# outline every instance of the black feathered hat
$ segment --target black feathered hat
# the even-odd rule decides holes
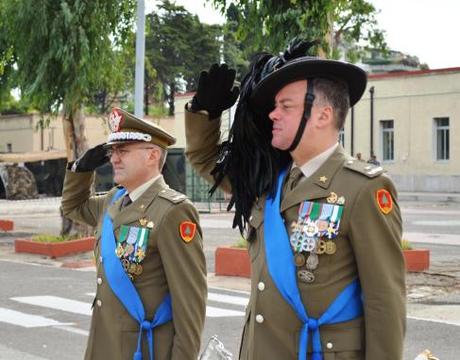
[[[260,109],[264,111],[269,111],[273,105],[276,94],[286,85],[293,82],[310,78],[325,78],[338,79],[343,81],[348,85],[350,101],[350,107],[358,102],[365,90],[367,82],[367,77],[365,71],[355,65],[345,62],[340,61],[323,59],[316,57],[304,56],[286,59],[286,53],[282,55],[274,57],[267,63],[261,75],[261,79],[255,87],[252,92],[250,103],[254,109]]]
[[[277,56],[267,53],[261,53],[254,57],[248,72],[244,77],[241,84],[240,96],[228,140],[222,144],[219,159],[212,173],[216,181],[210,192],[214,192],[225,176],[229,179],[232,187],[232,197],[229,204],[229,210],[234,204],[235,212],[233,227],[238,226],[242,233],[249,221],[251,210],[256,200],[269,193],[273,193],[276,187],[279,172],[292,161],[289,151],[277,149],[271,146],[272,132],[272,124],[268,117],[268,111],[272,108],[276,93],[284,86],[293,81],[310,78],[323,77],[329,78],[334,77],[345,80],[349,84],[351,104],[356,103],[363,94],[366,84],[366,74],[360,68],[346,63],[306,56],[313,45],[317,45],[318,41],[307,41],[299,39],[294,39],[282,55]],[[308,119],[314,96],[309,96],[312,91],[312,84],[307,91],[306,100],[307,105],[303,123]],[[298,142],[297,136],[291,147],[295,147]],[[299,127],[298,134],[302,134],[303,130]]]

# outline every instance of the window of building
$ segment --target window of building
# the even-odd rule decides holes
[[[394,120],[381,120],[380,123],[381,134],[382,154],[382,161],[394,161]]]
[[[12,151],[12,143],[7,143],[6,146],[6,152],[11,153]]]
[[[342,128],[339,133],[339,137],[338,140],[342,147],[345,147],[345,133],[344,128]]]
[[[434,118],[434,129],[435,151],[435,159],[440,161],[445,160],[449,160],[449,118]]]

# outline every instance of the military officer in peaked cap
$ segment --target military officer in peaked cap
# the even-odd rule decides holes
[[[360,162],[346,154],[337,140],[349,108],[359,101],[366,87],[367,77],[361,69],[349,63],[307,56],[308,51],[315,43],[295,40],[282,55],[261,54],[255,58],[241,84],[241,91],[228,141],[219,143],[220,113],[235,103],[239,91],[233,87],[235,72],[224,65],[213,65],[209,71],[201,74],[197,92],[186,108],[187,156],[195,168],[212,183],[231,193],[235,209],[234,223],[246,236],[252,265],[250,302],[247,309],[239,359],[249,360],[340,359],[391,360],[402,359],[403,340],[405,332],[405,270],[400,243],[402,232],[401,218],[395,187],[382,168]]]
[[[207,292],[205,259],[202,244],[202,237],[197,211],[187,198],[169,187],[163,179],[161,172],[166,156],[167,147],[175,143],[175,138],[160,127],[138,118],[118,107],[110,113],[109,124],[111,132],[107,142],[88,150],[84,155],[68,166],[65,179],[62,200],[62,209],[65,216],[97,228],[95,254],[97,273],[97,287],[85,359],[130,359],[180,360],[197,359],[204,322]],[[119,186],[100,196],[92,195],[91,190],[95,169],[110,160],[113,167],[114,180]]]

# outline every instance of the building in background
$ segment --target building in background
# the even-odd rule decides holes
[[[363,58],[360,65],[364,70],[370,74],[379,73],[424,70],[428,69],[427,64],[420,64],[418,57],[405,54],[399,51],[391,50],[384,54],[378,50],[374,50],[369,52],[368,56]]]
[[[345,127],[340,133],[340,141],[351,155],[361,153],[364,159],[369,160],[372,151],[401,191],[460,192],[460,68],[410,71],[370,74],[367,88],[363,97],[349,114]],[[37,128],[39,115],[18,115],[0,116],[0,152],[33,152],[59,150],[65,150],[63,138],[62,122],[60,118],[52,121],[49,128],[41,130]],[[193,171],[184,157],[185,143],[184,106],[194,96],[190,93],[176,96],[176,117],[152,120],[177,136],[177,143],[170,149],[165,174],[172,186],[191,197],[195,201],[209,201],[209,185]],[[106,141],[108,132],[105,118],[88,116],[86,120],[86,135],[90,147]],[[234,108],[223,114],[221,133],[222,139],[226,139],[231,125]],[[110,179],[111,173],[110,167],[101,175],[103,179]],[[106,180],[100,180],[105,188],[112,184]],[[219,192],[217,199],[225,199],[225,195]]]
[[[62,183],[65,173],[66,158],[63,125],[61,117],[51,119],[49,126],[43,129],[39,127],[40,115],[36,114],[6,115],[0,116],[0,164],[17,163],[24,165],[34,174],[39,194],[51,196],[59,196],[62,191]],[[176,136],[177,140],[176,144],[169,148],[167,161],[163,170],[163,174],[169,185],[175,189],[186,194],[195,201],[210,203],[209,186],[192,168],[186,161],[184,153],[185,149],[185,139],[184,108],[186,103],[191,100],[194,93],[176,94],[175,117],[169,117],[154,119],[147,117],[146,119],[155,123]],[[90,147],[107,141],[109,130],[105,116],[98,116],[86,115],[85,120],[85,136]],[[111,165],[107,165],[97,169],[96,184],[96,191],[102,191],[107,190],[113,186]],[[222,136],[226,138],[231,122],[231,110],[223,113],[222,130]],[[226,201],[226,195],[218,191],[212,199]],[[5,197],[6,187],[0,179],[0,198]]]
[[[401,191],[460,192],[460,68],[456,68],[375,74],[369,75],[368,86],[363,97],[350,113],[341,136],[346,149],[353,154],[362,153],[367,160],[373,151],[382,165],[386,169]],[[373,148],[371,148],[371,138],[373,143]]]

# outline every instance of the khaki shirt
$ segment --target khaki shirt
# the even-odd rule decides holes
[[[342,360],[363,359],[367,360],[402,359],[403,341],[405,330],[405,267],[401,248],[402,224],[396,191],[391,181],[379,168],[351,159],[339,146],[328,159],[314,174],[283,194],[280,205],[287,231],[291,232],[290,224],[298,219],[299,206],[304,200],[325,203],[332,192],[346,199],[338,236],[335,240],[337,250],[333,255],[319,254],[319,266],[314,270],[315,280],[311,283],[296,281],[309,317],[319,318],[345,287],[355,279],[359,277],[364,299],[364,317],[341,323],[320,326],[322,348],[325,360]],[[296,360],[297,356],[301,324],[294,311],[287,303],[277,289],[268,272],[265,254],[264,231],[264,208],[265,198],[260,198],[252,208],[248,238],[251,263],[251,294],[247,311],[239,358],[246,360]],[[187,156],[197,171],[210,181],[214,181],[209,173],[214,168],[219,138],[219,120],[209,121],[205,115],[186,112]],[[394,202],[392,211],[385,215],[381,210],[376,199],[376,192],[383,188],[390,193]],[[227,191],[231,191],[229,183],[224,181],[223,188]],[[309,343],[311,352],[311,337]]]
[[[97,227],[95,254],[97,272],[96,293],[85,359],[116,360],[131,360],[137,346],[139,325],[129,314],[113,293],[106,280],[100,255],[101,249],[101,233],[102,219],[106,210],[112,219],[116,239],[122,225],[141,227],[140,219],[146,219],[154,223],[149,235],[146,255],[142,262],[143,272],[134,278],[133,282],[142,300],[147,319],[152,320],[154,312],[168,292],[171,296],[173,320],[154,329],[154,351],[156,360],[196,360],[200,347],[201,335],[204,324],[207,293],[205,258],[202,245],[202,233],[199,224],[198,212],[185,196],[169,188],[161,176],[137,199],[130,205],[120,209],[122,198],[110,205],[113,196],[117,190],[116,187],[103,196],[90,196],[90,189],[93,178],[93,172],[75,173],[67,171],[65,179],[62,200],[62,208],[64,215],[76,221]],[[193,239],[189,243],[182,240],[179,228],[183,221],[190,221],[198,225]],[[143,339],[143,359],[149,359],[147,338],[144,334]]]

